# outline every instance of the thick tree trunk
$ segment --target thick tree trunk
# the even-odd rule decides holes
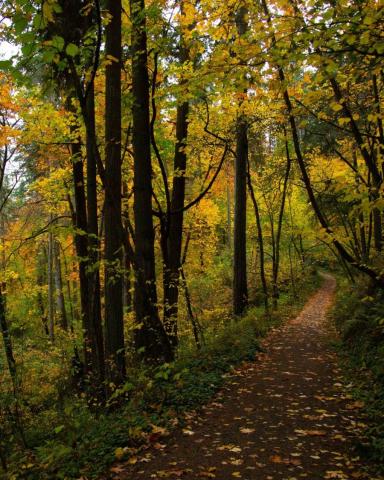
[[[156,284],[154,248],[154,234],[152,212],[152,177],[150,141],[149,98],[149,82],[147,64],[147,40],[146,31],[145,8],[143,0],[131,0],[132,42],[132,85],[133,103],[132,108],[133,128],[132,132],[134,164],[134,208],[135,230],[135,285],[134,302],[136,321],[137,326],[134,338],[136,350],[149,362],[158,362],[167,361],[173,358],[172,350],[165,331],[158,314]]]
[[[116,384],[121,383],[125,376],[124,330],[123,321],[122,290],[122,257],[121,194],[122,190],[121,179],[121,57],[122,53],[121,40],[121,0],[108,0],[106,8],[111,17],[106,29],[106,43],[105,52],[111,59],[106,68],[105,149],[106,158],[105,163],[105,350],[109,379]]]

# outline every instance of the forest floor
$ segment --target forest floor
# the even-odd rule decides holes
[[[272,330],[262,343],[263,353],[258,354],[255,362],[244,364],[229,375],[226,384],[210,403],[201,409],[186,416],[186,425],[156,439],[154,443],[126,462],[112,466],[110,478],[131,480],[215,478],[219,480],[232,480],[239,477],[244,480],[355,479],[374,479],[366,471],[366,466],[354,452],[360,430],[364,425],[359,403],[353,400],[342,380],[336,353],[330,344],[335,334],[327,321],[327,312],[332,304],[336,283],[332,276],[324,275],[324,284],[309,300],[299,316],[282,326]]]

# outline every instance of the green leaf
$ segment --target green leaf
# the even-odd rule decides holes
[[[53,60],[56,54],[57,53],[53,50],[45,50],[43,54],[43,60],[48,63],[51,63]]]
[[[23,32],[27,26],[28,25],[28,21],[24,16],[20,16],[15,19],[13,24],[16,34],[19,34]]]
[[[61,425],[57,427],[54,429],[54,431],[57,435],[59,433],[65,428],[64,425]]]
[[[32,44],[26,44],[22,46],[21,50],[24,56],[30,56],[34,49],[34,45]]]
[[[66,48],[66,52],[69,56],[73,57],[77,55],[79,51],[79,49],[75,44],[71,43],[69,43]]]
[[[62,51],[64,47],[65,43],[64,38],[63,38],[59,36],[54,36],[52,39],[52,46],[56,48],[57,50]]]
[[[0,69],[1,71],[5,71],[9,70],[12,66],[12,61],[10,60],[0,60]]]

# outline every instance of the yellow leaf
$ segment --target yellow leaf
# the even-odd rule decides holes
[[[337,112],[341,110],[342,110],[343,106],[339,103],[335,102],[332,102],[330,106],[333,111]]]
[[[115,451],[115,455],[116,459],[120,460],[124,455],[125,453],[124,449],[120,447],[118,447]]]

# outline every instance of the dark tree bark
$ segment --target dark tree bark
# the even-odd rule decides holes
[[[3,340],[5,353],[12,382],[14,390],[15,392],[17,389],[17,374],[16,363],[13,351],[13,346],[6,315],[6,303],[5,298],[4,283],[0,287],[0,324]]]
[[[124,330],[123,321],[122,290],[122,257],[121,194],[122,190],[121,179],[121,58],[122,54],[121,39],[121,0],[108,0],[106,9],[112,17],[106,28],[106,42],[105,53],[112,58],[106,68],[105,147],[105,283],[105,349],[109,379],[116,384],[121,383],[125,376]]]
[[[235,315],[241,315],[248,304],[247,275],[246,242],[246,207],[247,199],[246,192],[248,152],[248,125],[244,115],[240,112],[236,126],[236,145],[235,168],[235,196],[234,219],[234,251],[233,274],[233,311]],[[236,23],[239,36],[244,35],[247,30],[246,17],[247,11],[245,7],[240,7],[236,17]]]
[[[91,326],[89,316],[88,289],[87,261],[88,255],[87,226],[87,217],[83,165],[83,160],[81,154],[81,148],[79,143],[72,143],[71,148],[73,181],[74,185],[74,201],[75,199],[74,225],[76,229],[75,236],[75,244],[78,261],[80,292],[80,297],[81,313],[84,341],[84,361],[87,372],[92,372],[93,368],[92,364],[94,345]]]
[[[169,216],[167,251],[168,265],[165,265],[164,274],[164,323],[168,337],[173,348],[177,346],[178,340],[177,329],[178,302],[181,265],[181,254],[183,231],[183,226],[185,194],[185,178],[187,163],[187,157],[185,149],[188,132],[188,124],[189,102],[185,101],[177,105],[176,128],[176,139],[173,170],[174,172],[170,210],[175,213]],[[189,60],[189,50],[181,32],[180,47],[180,63],[183,64]],[[181,4],[181,10],[183,13],[183,1]],[[181,86],[186,82],[181,80]]]
[[[101,311],[101,296],[99,262],[99,249],[98,214],[97,185],[97,166],[98,150],[96,133],[95,110],[94,87],[93,83],[90,84],[88,93],[86,98],[85,113],[86,133],[87,191],[87,219],[88,241],[88,266],[87,270],[88,278],[88,290],[89,318],[92,328],[94,347],[94,355],[93,362],[99,385],[104,381],[105,375],[105,363]]]
[[[136,349],[144,359],[150,362],[158,362],[167,361],[173,358],[172,350],[165,331],[158,315],[154,249],[154,234],[152,212],[152,174],[150,146],[151,142],[150,132],[149,93],[149,81],[147,63],[147,45],[145,7],[143,0],[131,0],[132,42],[132,92],[133,96],[132,115],[132,130],[134,165],[134,208],[135,230],[135,283],[134,304],[137,327],[135,331],[134,339]]]
[[[246,246],[246,174],[248,154],[247,122],[242,118],[238,120],[237,127],[235,170],[235,198],[234,221],[234,246],[233,299],[233,311],[235,315],[241,315],[248,304],[247,279]]]

